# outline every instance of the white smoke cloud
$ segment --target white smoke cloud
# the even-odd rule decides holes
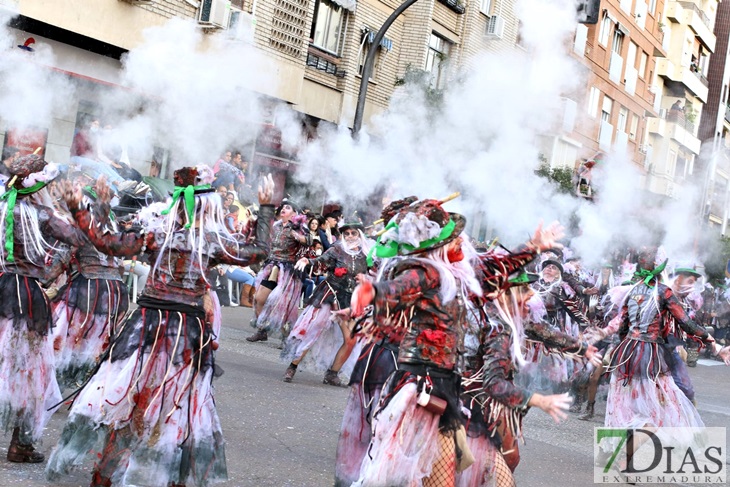
[[[413,193],[421,197],[443,197],[458,189],[464,196],[447,204],[448,209],[482,217],[508,247],[524,241],[540,220],[568,222],[573,212],[579,214],[582,234],[572,242],[589,263],[598,263],[611,244],[620,237],[638,245],[653,236],[644,221],[647,210],[640,170],[624,157],[615,156],[595,168],[594,182],[600,195],[594,204],[555,192],[548,182],[534,174],[541,150],[540,135],[553,133],[563,120],[562,96],[569,96],[582,104],[586,84],[585,71],[568,53],[576,25],[572,0],[520,0],[516,6],[522,46],[501,54],[484,53],[469,61],[470,70],[459,72],[436,107],[423,90],[415,86],[400,87],[393,96],[388,110],[355,140],[345,126],[320,130],[316,141],[302,139],[300,114],[282,106],[275,115],[286,149],[296,149],[301,163],[295,177],[311,190],[326,190],[329,201],[341,201],[351,212],[379,189],[396,199]],[[261,98],[251,87],[276,84],[276,72],[252,45],[227,41],[223,36],[204,34],[194,22],[174,19],[162,26],[146,30],[143,43],[124,57],[121,83],[130,89],[106,93],[97,100],[105,112],[119,115],[114,126],[131,148],[148,159],[154,145],[171,149],[176,166],[214,162],[222,151],[235,144],[238,148],[253,140],[262,117]],[[0,65],[0,117],[9,124],[49,126],[53,112],[73,98],[74,83],[41,65],[53,65],[53,53],[40,47],[30,61],[24,52],[15,48],[12,36],[2,30]],[[686,192],[676,201],[649,216],[665,235],[666,249],[684,255],[691,251],[692,233],[684,230],[697,216]]]

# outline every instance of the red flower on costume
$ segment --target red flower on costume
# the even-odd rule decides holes
[[[347,274],[347,269],[345,268],[339,267],[334,269],[334,275],[339,278],[340,277],[342,277]]]

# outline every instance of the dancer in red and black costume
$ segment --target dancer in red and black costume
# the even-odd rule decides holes
[[[339,227],[341,238],[319,257],[300,259],[295,267],[302,272],[309,265],[323,267],[327,273],[325,280],[318,285],[308,302],[307,306],[297,320],[286,342],[282,357],[291,360],[283,378],[284,382],[291,382],[302,359],[311,349],[316,368],[326,370],[323,383],[330,385],[340,386],[339,372],[355,346],[355,339],[349,326],[350,321],[332,317],[332,311],[338,311],[349,307],[352,293],[357,283],[355,276],[368,273],[367,255],[369,245],[363,231],[363,225],[359,222],[349,222]]]
[[[270,203],[274,183],[268,176],[259,192],[260,210],[255,241],[249,245],[241,234],[230,234],[225,226],[220,199],[209,186],[215,177],[208,166],[176,170],[174,176],[176,188],[162,225],[139,232],[103,233],[103,220],[92,225],[91,214],[108,215],[109,189],[104,183],[97,183],[98,198],[92,209],[80,205],[80,192],[69,187],[66,196],[69,208],[94,245],[108,255],[130,256],[147,252],[153,264],[148,282],[138,302],[139,306],[117,330],[95,373],[76,398],[58,444],[49,460],[46,472],[51,480],[89,459],[97,460],[92,477],[92,487],[110,487],[113,479],[123,485],[194,486],[201,487],[226,480],[227,474],[223,436],[215,404],[212,381],[215,369],[214,351],[218,348],[216,332],[221,324],[208,322],[210,284],[206,279],[210,268],[222,263],[243,266],[262,261],[267,257],[273,207]]]
[[[0,233],[4,242],[0,255],[0,303],[0,348],[2,355],[0,362],[0,430],[12,431],[12,438],[7,455],[8,461],[38,463],[46,458],[32,446],[39,440],[52,412],[50,408],[62,399],[55,375],[53,350],[52,323],[52,312],[40,282],[46,279],[52,279],[63,273],[62,260],[56,260],[51,256],[57,248],[48,242],[53,238],[72,246],[82,245],[81,236],[71,221],[53,209],[53,201],[46,187],[58,174],[58,169],[36,155],[27,155],[14,160],[8,168],[11,175],[0,198]]]
[[[730,348],[721,349],[705,329],[691,320],[670,288],[659,282],[658,276],[666,263],[656,264],[657,247],[648,246],[640,249],[637,276],[641,280],[630,288],[618,316],[620,342],[612,356],[610,367],[611,379],[606,409],[605,426],[631,429],[649,427],[702,427],[703,423],[697,410],[673,380],[665,347],[671,331],[670,322],[671,318],[689,336],[695,336],[723,359],[726,364],[730,364]]]
[[[70,278],[66,285],[62,287],[53,301],[54,331],[54,349],[56,360],[56,374],[61,390],[72,387],[78,387],[83,383],[96,364],[97,360],[107,346],[115,328],[123,321],[128,310],[129,300],[127,286],[123,283],[120,272],[122,264],[121,260],[98,251],[83,233],[83,244],[75,250],[71,259]],[[84,187],[83,194],[87,204],[91,204],[96,198],[96,194],[92,187]],[[105,232],[117,233],[115,219],[102,216],[102,220],[107,222]]]
[[[271,250],[264,266],[257,275],[255,284],[254,309],[255,317],[250,324],[258,331],[245,339],[250,342],[266,341],[271,333],[287,334],[286,327],[294,324],[298,318],[299,305],[303,285],[300,273],[293,268],[302,249],[311,246],[310,232],[306,229],[306,219],[298,216],[298,208],[292,201],[284,200],[276,211],[277,220],[272,227]]]
[[[477,301],[481,322],[478,351],[466,360],[466,371],[464,375],[462,400],[471,413],[467,425],[467,443],[476,463],[458,475],[457,486],[462,487],[507,487],[516,485],[512,475],[520,460],[518,441],[522,435],[522,420],[531,407],[539,407],[557,421],[566,418],[565,411],[571,402],[568,394],[544,395],[528,391],[514,384],[514,375],[525,361],[521,351],[526,337],[539,342],[556,353],[567,353],[599,358],[594,347],[553,329],[545,322],[533,323],[529,322],[528,300],[533,299],[534,291],[527,285],[537,280],[538,276],[524,273],[509,281],[508,289],[494,300],[481,304]]]
[[[373,323],[368,333],[376,339],[383,336],[401,336],[397,361],[399,369],[392,373],[383,387],[379,404],[373,418],[373,435],[368,453],[362,463],[359,480],[352,486],[406,485],[455,486],[457,459],[462,460],[461,450],[456,443],[457,433],[463,426],[459,402],[465,307],[465,300],[469,294],[497,296],[511,274],[532,260],[539,250],[551,247],[562,232],[553,226],[543,231],[539,229],[529,246],[512,254],[498,255],[490,254],[477,263],[478,271],[464,257],[461,234],[466,221],[461,215],[445,212],[438,200],[424,200],[404,208],[388,224],[376,248],[376,255],[382,258],[404,256],[388,264],[376,283],[363,279],[353,295],[352,312],[359,317],[366,305],[373,304]]]

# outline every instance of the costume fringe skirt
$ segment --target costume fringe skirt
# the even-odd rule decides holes
[[[258,273],[255,284],[257,288],[263,280],[268,280],[274,267],[278,266],[277,286],[273,290],[268,297],[261,312],[257,318],[255,328],[271,334],[281,333],[282,328],[287,324],[293,325],[297,320],[303,284],[301,278],[294,269],[292,263],[269,263]]]
[[[79,274],[72,281],[62,288],[52,304],[53,310],[54,327],[53,331],[56,374],[61,389],[80,386],[85,380],[96,364],[98,358],[106,348],[115,329],[123,320],[128,309],[129,301],[127,288],[123,281],[99,279],[87,279]]]
[[[148,486],[166,486],[173,483],[199,487],[226,480],[227,472],[222,432],[213,397],[213,334],[200,315],[142,307],[136,310],[117,332],[100,367],[75,400],[60,440],[48,461],[47,472],[49,479],[54,479],[90,458],[100,459],[96,466],[101,475],[123,485]]]
[[[405,486],[409,487],[422,486],[423,480],[431,474],[434,463],[440,457],[439,424],[440,417],[417,405],[417,384],[415,380],[402,385],[389,380],[383,388],[383,396],[391,395],[385,407],[379,407],[375,414],[371,444],[361,466],[359,479],[351,487],[384,487]],[[392,374],[391,379],[397,378],[398,374]]]
[[[673,380],[665,358],[666,349],[660,344],[627,338],[620,343],[613,355],[610,368],[611,376],[607,401],[605,423],[607,427],[640,428],[645,426],[664,427],[702,427],[704,424],[697,410]]]
[[[0,277],[0,299],[3,304],[0,308],[0,426],[6,433],[19,426],[22,443],[32,443],[40,439],[44,428],[53,413],[47,409],[61,401],[61,397],[55,374],[52,337],[50,333],[51,313],[49,304],[44,293],[36,279],[4,272]]]

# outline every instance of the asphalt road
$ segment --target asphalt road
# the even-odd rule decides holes
[[[253,332],[248,325],[250,310],[239,308],[224,308],[223,313],[224,325],[217,360],[225,372],[216,384],[216,400],[226,440],[229,481],[220,485],[227,487],[327,487],[333,485],[335,451],[347,390],[322,384],[322,376],[305,370],[297,373],[293,383],[288,384],[280,380],[287,365],[279,362],[278,341],[250,344],[244,339]],[[519,486],[592,486],[593,427],[602,426],[605,401],[598,400],[595,422],[585,422],[575,419],[575,415],[558,425],[540,411],[531,411],[524,422],[526,444],[521,447],[521,462],[516,475]],[[699,410],[708,426],[727,426],[730,422],[730,369],[723,366],[700,365],[690,371],[697,393]],[[33,487],[48,486],[73,487],[89,485],[91,466],[76,471],[61,482],[51,484],[44,479],[44,465],[13,464],[4,460],[9,437],[0,448],[0,487],[13,486]],[[50,422],[40,448],[47,456],[58,438],[67,413],[59,410]]]

